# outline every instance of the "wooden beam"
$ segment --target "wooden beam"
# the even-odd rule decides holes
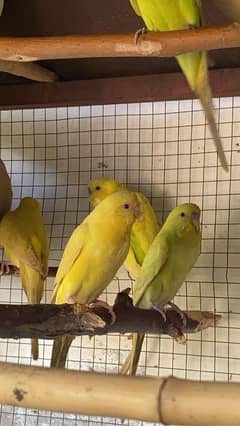
[[[47,69],[36,63],[30,63],[32,62],[24,63],[4,60],[0,60],[0,72],[3,72],[18,76],[24,77],[24,78],[40,82],[50,82],[57,81],[58,77],[56,73]]]
[[[78,106],[104,104],[120,103],[164,101],[164,100],[191,99],[195,97],[188,85],[183,73],[166,73],[150,75],[98,79],[62,82],[46,83],[34,83],[15,85],[0,85],[0,108],[5,109],[43,107]],[[240,96],[240,68],[212,70],[209,73],[213,95],[217,97],[236,96]]]
[[[41,37],[4,37],[0,38],[0,59],[23,62],[30,62],[38,60],[81,58],[112,57],[134,57],[138,56],[159,57],[171,57],[194,50],[207,50],[240,47],[240,24],[236,23],[229,25],[197,28],[193,29],[161,32],[145,32],[139,39],[137,44],[134,40],[134,34],[115,34],[93,35],[73,35]]]

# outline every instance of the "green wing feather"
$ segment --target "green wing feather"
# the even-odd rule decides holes
[[[161,269],[165,264],[167,260],[168,256],[168,244],[164,234],[159,234],[155,239],[146,255],[133,293],[133,300],[135,305],[139,305],[138,304],[145,293],[147,288],[153,280],[159,273]]]
[[[141,12],[138,6],[138,1],[136,0],[130,0],[131,5],[134,10],[136,14],[136,15],[141,16]]]

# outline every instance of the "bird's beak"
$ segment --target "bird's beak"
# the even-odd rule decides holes
[[[200,230],[200,212],[194,211],[196,212],[193,212],[191,216],[192,222],[194,226],[195,227],[197,232],[201,231]]]
[[[136,218],[139,218],[141,214],[141,208],[139,203],[137,204],[136,205],[134,209],[134,213]]]

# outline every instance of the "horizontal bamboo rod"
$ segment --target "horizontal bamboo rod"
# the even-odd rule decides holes
[[[59,369],[51,369],[4,363],[0,363],[0,403],[10,405],[29,408],[78,414],[116,417],[171,424],[183,425],[234,426],[240,424],[240,384],[225,383],[199,382],[172,378],[137,377],[74,371]]]
[[[134,34],[125,34],[83,35],[77,35],[38,37],[0,37],[0,59],[24,62],[48,59],[56,59],[102,57],[124,57],[147,56],[171,57],[185,52],[196,50],[207,50],[240,47],[240,24],[235,23],[230,25],[210,27],[205,27],[193,29],[163,32],[156,33],[152,32],[145,33],[139,39],[137,45],[134,40]]]

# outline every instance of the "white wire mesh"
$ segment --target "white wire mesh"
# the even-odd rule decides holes
[[[42,204],[45,223],[48,229],[51,242],[50,266],[57,266],[66,242],[75,226],[85,217],[89,210],[87,183],[90,178],[98,176],[112,176],[127,184],[132,189],[138,189],[150,198],[160,220],[178,203],[189,201],[196,202],[202,209],[203,238],[201,256],[174,301],[182,308],[216,311],[224,316],[216,330],[210,329],[198,334],[189,335],[187,346],[180,346],[167,337],[158,338],[148,335],[143,349],[138,370],[139,374],[166,375],[172,374],[178,377],[201,380],[240,381],[240,324],[239,320],[240,308],[239,264],[240,248],[240,97],[215,100],[220,130],[228,160],[231,165],[230,173],[226,174],[217,164],[215,149],[205,122],[205,118],[197,101],[182,101],[116,105],[5,111],[1,111],[0,155],[11,175],[14,195],[13,208],[17,206],[20,198],[29,195],[36,197]],[[91,339],[87,337],[75,339],[69,354],[67,367],[75,369],[117,372],[132,343],[124,336],[110,335]],[[3,406],[0,411],[1,425],[42,426],[121,424],[120,420],[53,413]],[[0,342],[0,360],[19,363],[49,366],[51,351],[51,341],[40,341],[40,358],[38,362],[31,361],[29,340],[2,340]],[[0,283],[0,303],[20,303],[26,301],[19,278],[3,276]],[[112,302],[117,291],[129,286],[128,274],[122,268],[105,294],[107,301]],[[49,301],[54,279],[48,279],[44,300]],[[143,423],[124,420],[125,425],[139,425]]]

